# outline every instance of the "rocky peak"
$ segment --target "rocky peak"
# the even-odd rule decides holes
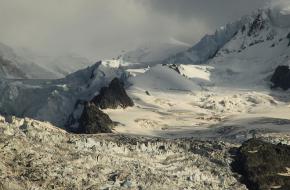
[[[90,103],[86,103],[85,107],[79,121],[79,133],[91,134],[100,133],[110,133],[112,132],[112,128],[114,124],[114,123],[107,114],[106,114],[100,110],[99,109],[95,104],[88,102]]]
[[[89,134],[100,133],[112,133],[112,128],[115,124],[106,113],[103,112],[99,109],[106,109],[108,108],[115,109],[119,107],[125,108],[134,105],[133,101],[130,98],[125,91],[123,82],[118,79],[119,78],[114,78],[110,83],[108,87],[101,88],[100,93],[90,101],[77,100],[76,105],[75,104],[73,113],[69,117],[67,124],[67,129],[72,132]]]
[[[260,31],[265,28],[265,19],[263,18],[263,14],[261,13],[259,13],[256,17],[254,21],[251,24],[248,32],[248,36],[251,36],[256,34]]]
[[[124,84],[118,78],[114,78],[111,82],[108,87],[103,87],[100,91],[99,95],[98,95],[92,99],[92,102],[98,107],[102,109],[106,109],[108,108],[115,109],[119,107],[119,106],[123,108],[135,106],[133,102],[127,94],[124,88]]]

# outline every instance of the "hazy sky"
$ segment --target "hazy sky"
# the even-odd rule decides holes
[[[267,0],[0,0],[0,41],[9,45],[16,46],[26,47],[54,53],[75,52],[85,56],[95,57],[93,59],[110,58],[117,55],[123,50],[133,49],[141,44],[163,42],[173,38],[192,44],[198,40],[206,33],[212,33],[216,28],[236,19],[245,14],[247,14],[256,9],[264,6]]]

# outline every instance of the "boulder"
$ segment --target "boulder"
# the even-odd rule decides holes
[[[288,90],[290,87],[290,71],[289,66],[281,65],[283,66],[278,66],[275,71],[271,79],[271,81],[273,84],[273,86],[271,87],[275,88],[279,87],[283,89],[284,90]]]
[[[79,133],[91,134],[102,133],[111,133],[112,131],[112,127],[114,126],[114,122],[110,119],[110,117],[99,109],[95,104],[91,103],[87,103],[84,108],[83,112],[79,120]]]
[[[266,190],[275,188],[283,190],[290,189],[290,146],[286,145],[278,144],[277,145],[265,142],[261,140],[257,139],[252,139],[247,141],[239,148],[235,157],[235,160],[232,166],[235,171],[242,175],[242,182],[245,183],[250,190]]]
[[[134,106],[134,104],[130,97],[127,94],[124,88],[124,84],[117,78],[116,78],[112,80],[108,87],[104,87],[100,90],[100,94],[93,98],[91,102],[95,104],[98,107],[102,109],[109,109],[107,108],[115,109],[119,107],[119,106],[123,108],[130,107]]]

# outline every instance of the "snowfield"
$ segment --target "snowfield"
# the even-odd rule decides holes
[[[208,59],[206,64],[198,65],[182,64],[181,60],[187,59],[190,52],[186,51],[186,55],[177,54],[178,59],[169,61],[169,65],[159,65],[152,67],[146,72],[130,78],[129,82],[133,85],[127,90],[137,106],[126,110],[105,110],[114,119],[122,124],[114,129],[119,133],[154,136],[170,138],[188,137],[205,138],[226,138],[230,140],[242,141],[253,137],[253,133],[289,132],[289,100],[289,94],[280,90],[272,90],[270,80],[276,67],[280,65],[289,65],[290,61],[289,40],[286,36],[290,33],[290,28],[281,27],[276,25],[271,16],[271,10],[259,10],[254,15],[242,19],[244,25],[235,29],[236,34],[220,48],[212,59]],[[214,36],[208,37],[219,41],[224,34],[232,34],[233,26],[237,26],[236,23],[220,30]],[[192,51],[196,46],[200,50],[200,43],[205,43],[202,41],[190,49],[192,56],[197,54]],[[252,26],[255,21],[257,26]],[[211,46],[211,42],[205,46]],[[197,62],[191,59],[192,63]]]

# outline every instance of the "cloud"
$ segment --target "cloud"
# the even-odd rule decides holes
[[[272,0],[268,2],[266,6],[272,8],[282,8],[289,7],[290,5],[290,1],[288,0]]]
[[[0,35],[0,41],[13,46],[21,46],[55,53],[74,52],[97,59],[102,58],[110,58],[117,55],[122,50],[126,50],[134,48],[144,43],[153,43],[162,42],[172,38],[191,43],[195,42],[206,33],[211,32],[216,28],[243,15],[248,13],[255,9],[264,5],[267,0],[24,0],[0,0],[0,22],[1,26]]]

